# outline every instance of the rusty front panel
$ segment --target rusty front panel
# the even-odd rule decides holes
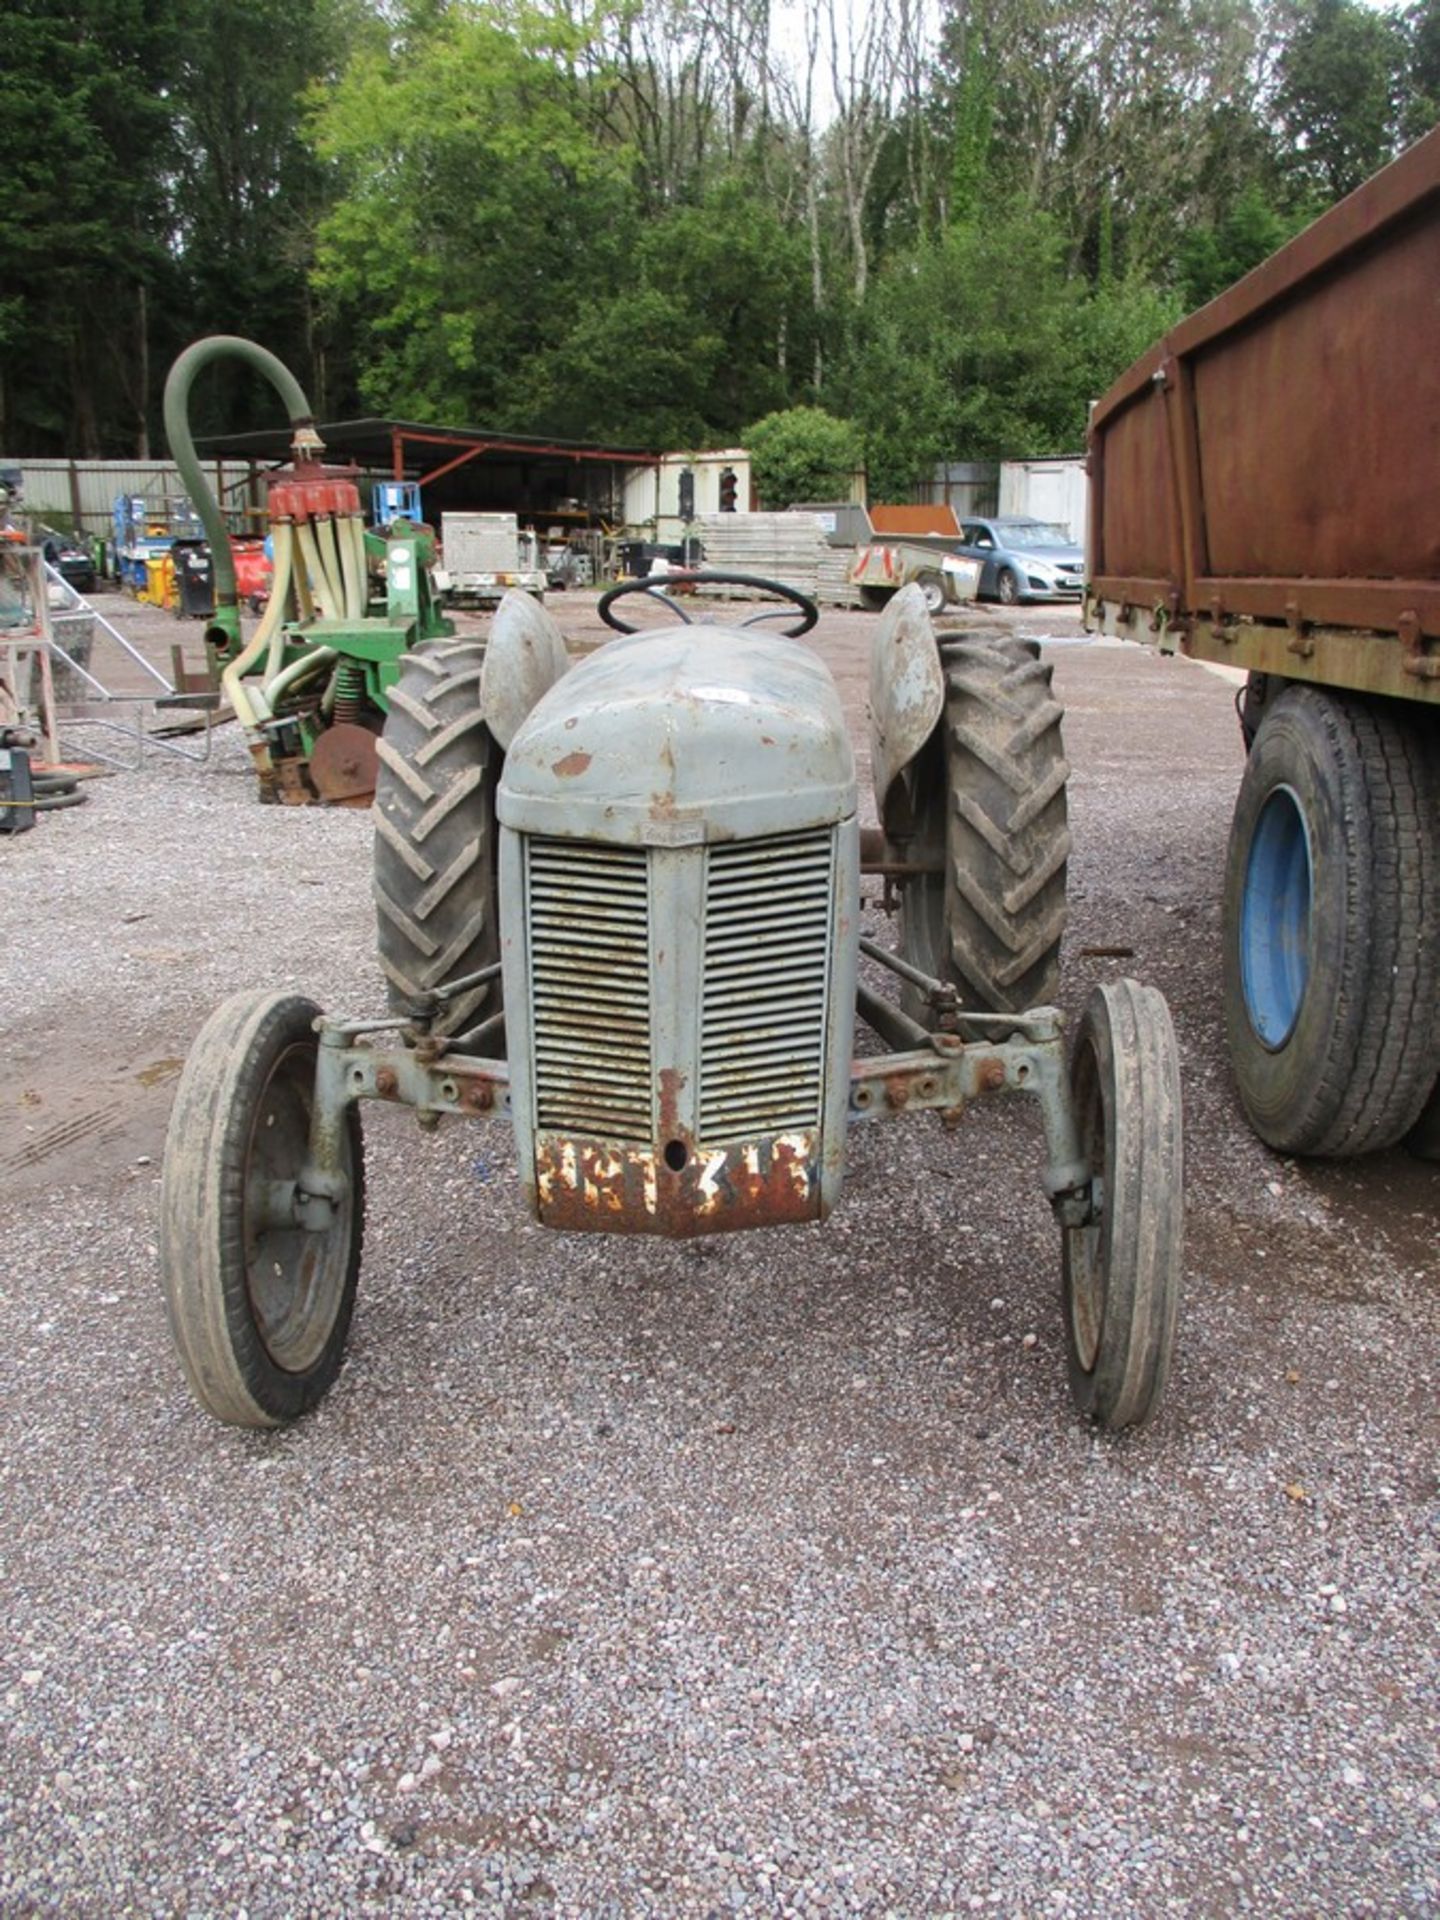
[[[537,1212],[543,1225],[568,1230],[657,1234],[680,1238],[757,1227],[799,1223],[820,1218],[821,1196],[818,1174],[818,1132],[781,1135],[768,1141],[689,1151],[684,1166],[672,1169],[662,1154],[642,1148],[542,1134],[536,1138]]]
[[[1122,571],[1134,579],[1171,580],[1179,530],[1161,389],[1148,387],[1106,426],[1103,444],[1104,469],[1095,570],[1100,578]]]
[[[1440,578],[1440,527],[1432,485],[1440,454],[1440,265],[1440,221],[1424,222],[1347,262],[1346,269],[1195,356],[1194,367],[1198,441],[1212,577],[1426,580]]]

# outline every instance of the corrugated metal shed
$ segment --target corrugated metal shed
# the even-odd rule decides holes
[[[140,495],[160,506],[168,496],[183,496],[185,490],[173,463],[165,460],[69,461],[61,459],[0,458],[0,467],[20,471],[24,510],[41,518],[59,518],[92,534],[106,534],[111,529],[113,501],[122,494]],[[249,473],[248,465],[222,461],[207,462],[206,472],[228,512],[242,512],[249,503],[245,497]]]

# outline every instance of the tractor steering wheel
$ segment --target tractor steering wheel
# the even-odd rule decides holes
[[[614,603],[624,596],[642,593],[669,606],[683,624],[708,625],[721,624],[713,620],[696,621],[690,612],[664,589],[677,586],[724,584],[751,587],[783,598],[801,610],[799,622],[781,630],[784,636],[798,638],[816,626],[820,614],[814,599],[783,583],[742,573],[704,570],[672,573],[624,582],[605,591],[598,603],[599,616],[610,627],[621,634],[632,634],[642,630],[624,622],[611,612]],[[786,608],[758,613],[734,624],[744,629],[768,621],[792,617]]]

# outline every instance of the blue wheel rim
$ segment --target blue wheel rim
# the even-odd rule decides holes
[[[1298,1021],[1308,981],[1312,883],[1310,851],[1305,818],[1294,791],[1282,785],[1267,795],[1250,844],[1241,909],[1239,940],[1242,982],[1248,1018],[1260,1042],[1273,1052],[1286,1045]]]

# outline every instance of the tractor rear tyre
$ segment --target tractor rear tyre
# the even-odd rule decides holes
[[[1230,836],[1224,899],[1224,1000],[1229,1053],[1241,1101],[1255,1133],[1276,1151],[1339,1157],[1385,1148],[1401,1140],[1417,1122],[1440,1068],[1435,1005],[1440,986],[1440,790],[1425,736],[1414,719],[1381,700],[1293,685],[1268,702],[1241,781]]]
[[[1128,979],[1102,985],[1091,994],[1079,1026],[1070,1069],[1079,1141],[1091,1169],[1093,1199],[1089,1222],[1064,1229],[1062,1283],[1065,1332],[1071,1393],[1082,1413],[1109,1430],[1142,1424],[1155,1412],[1169,1375],[1180,1293],[1184,1227],[1182,1114],[1178,1051],[1168,1009],[1160,993]]]
[[[171,1331],[192,1390],[201,1405],[219,1421],[254,1429],[293,1421],[323,1398],[341,1367],[355,1299],[363,1233],[364,1181],[359,1109],[349,1107],[340,1150],[347,1188],[322,1231],[300,1226],[295,1216],[295,1183],[308,1158],[318,1041],[312,1027],[320,1009],[307,999],[287,993],[251,990],[223,1001],[203,1027],[185,1063],[169,1125],[162,1169],[159,1240],[162,1283]]]
[[[401,677],[389,692],[389,713],[378,745],[379,767],[375,800],[374,889],[377,912],[377,948],[392,1008],[436,1035],[458,1036],[501,1008],[499,976],[440,1003],[434,993],[499,959],[496,793],[503,755],[484,722],[479,691],[485,644],[468,638],[427,642],[405,657]],[[495,1029],[481,1046],[489,1054],[503,1051],[503,1029]]]
[[[1058,996],[1060,947],[1066,920],[1066,876],[1069,847],[1062,707],[1051,695],[1052,668],[1040,660],[1038,642],[1009,637],[998,640],[968,639],[941,646],[946,688],[943,723],[926,751],[930,762],[917,769],[917,831],[910,856],[919,864],[943,865],[943,871],[907,881],[900,912],[900,952],[925,972],[958,985],[963,1005],[975,1011],[1010,1013],[1053,1002]],[[923,1021],[926,1011],[913,990],[903,996],[907,1012]]]

